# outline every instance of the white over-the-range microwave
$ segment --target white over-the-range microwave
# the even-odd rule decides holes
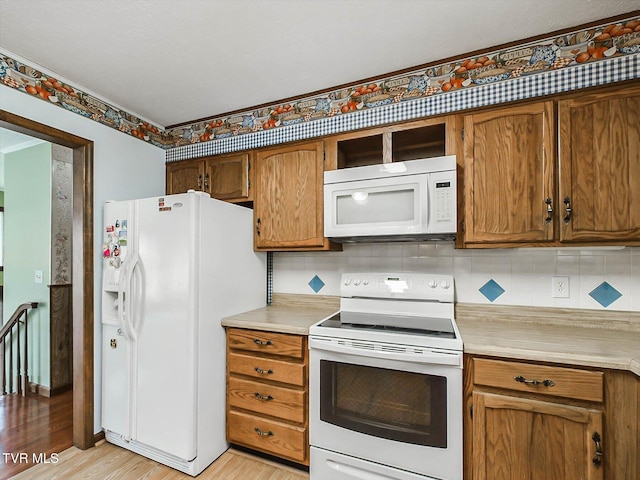
[[[324,235],[337,242],[455,240],[457,221],[456,156],[438,157],[333,170],[324,172]]]

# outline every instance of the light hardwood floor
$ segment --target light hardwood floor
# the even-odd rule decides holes
[[[59,395],[49,398],[34,394],[24,397],[15,394],[0,396],[0,453],[0,480],[9,478],[30,467],[35,454],[36,459],[48,457],[53,453],[61,452],[72,446],[72,391],[70,390]],[[9,454],[15,455],[13,460]]]
[[[182,480],[194,478],[149,459],[108,443],[102,440],[93,448],[83,451],[73,447],[66,450],[59,455],[57,464],[42,464],[34,466],[11,478],[15,480],[71,480],[75,479],[90,480]],[[200,480],[306,480],[310,477],[306,472],[272,462],[232,449],[226,452],[196,478]]]

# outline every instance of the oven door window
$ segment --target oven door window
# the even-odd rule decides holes
[[[357,432],[406,443],[443,448],[447,448],[447,381],[446,377],[322,360],[320,364],[320,420]]]

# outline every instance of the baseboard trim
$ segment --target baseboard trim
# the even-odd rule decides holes
[[[45,397],[49,398],[73,389],[73,383],[53,388],[48,387],[31,382],[29,382],[29,392],[35,394]]]
[[[96,444],[101,441],[104,440],[105,440],[105,435],[104,431],[100,431],[100,432],[94,434],[94,444]]]

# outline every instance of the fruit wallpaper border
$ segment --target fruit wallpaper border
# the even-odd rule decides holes
[[[167,161],[199,156],[180,148],[181,154],[171,155],[171,149],[202,144],[224,139],[337,117],[421,99],[470,90],[474,88],[511,81],[525,77],[575,68],[626,56],[637,56],[640,52],[640,16],[624,20],[520,45],[449,63],[440,64],[390,77],[382,77],[366,84],[355,84],[331,92],[222,117],[216,117],[167,130],[145,122],[136,116],[63,82],[9,56],[0,51],[0,84],[23,92],[167,150]],[[199,145],[195,150],[203,154],[222,153],[222,149]],[[631,78],[638,78],[638,72],[632,73]],[[222,142],[229,148],[229,141]]]

